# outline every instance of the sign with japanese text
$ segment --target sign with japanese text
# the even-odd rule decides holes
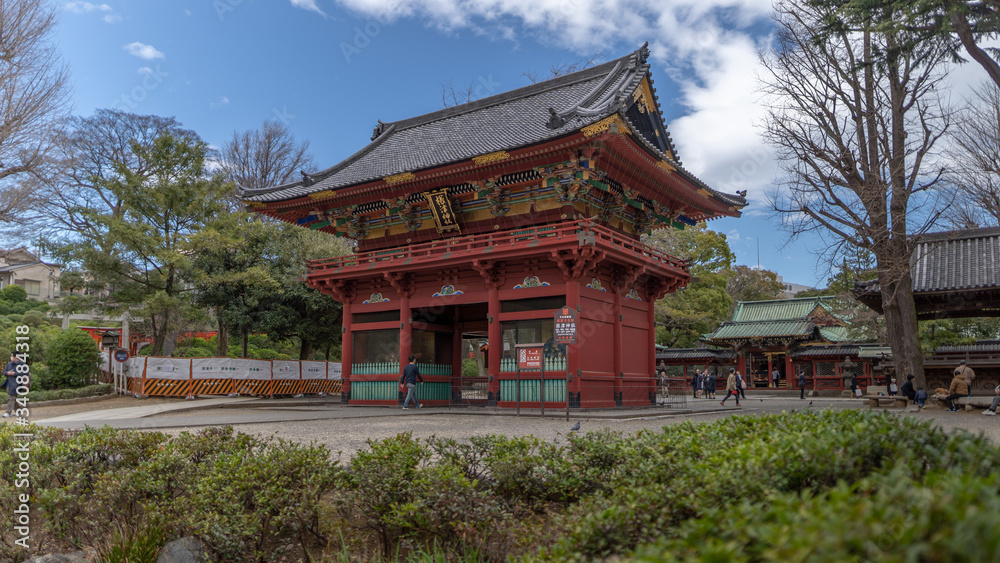
[[[554,339],[556,344],[577,344],[577,336],[578,314],[575,309],[568,307],[563,307],[555,312],[554,317]]]
[[[517,352],[518,354],[518,365],[519,369],[542,369],[542,348],[519,348]]]
[[[428,202],[429,208],[435,221],[438,234],[451,231],[460,232],[460,228],[457,222],[457,218],[453,212],[449,197],[447,188],[443,188],[438,190],[424,193],[424,196]]]

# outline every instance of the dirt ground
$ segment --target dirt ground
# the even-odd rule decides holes
[[[118,396],[110,395],[102,398],[95,398],[91,401],[72,404],[58,404],[60,401],[49,401],[44,405],[36,407],[29,405],[30,419],[39,420],[78,413],[119,408],[125,408],[141,406],[148,406],[182,401],[182,399],[164,398],[150,398],[139,400],[129,396]]]

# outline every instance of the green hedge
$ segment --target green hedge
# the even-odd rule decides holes
[[[983,437],[963,433],[947,435],[913,419],[865,411],[826,411],[754,417],[736,416],[706,424],[686,423],[627,436],[605,431],[569,437],[564,445],[552,444],[530,437],[483,436],[461,441],[442,439],[416,440],[409,433],[372,443],[341,466],[326,448],[237,434],[229,427],[171,438],[158,433],[91,428],[77,433],[35,427],[36,442],[32,449],[33,537],[53,550],[92,546],[106,553],[146,553],[170,539],[194,534],[206,541],[220,561],[375,561],[383,558],[414,561],[929,561],[991,561],[1000,556],[1000,449]],[[15,467],[13,425],[0,426],[0,512],[13,513]],[[3,530],[0,560],[26,558],[12,548],[12,531]]]
[[[113,393],[113,386],[110,384],[98,384],[74,389],[30,390],[28,395],[30,403],[45,401],[73,399],[107,395]]]

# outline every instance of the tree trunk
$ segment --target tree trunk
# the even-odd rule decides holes
[[[300,351],[300,360],[313,360],[313,347],[311,342],[304,338],[300,338],[301,342]]]
[[[170,311],[169,308],[164,310],[160,324],[157,328],[154,324],[154,338],[152,354],[154,356],[162,356],[170,319]]]
[[[915,375],[914,386],[927,388],[923,365],[923,353],[920,345],[916,314],[912,291],[912,280],[908,272],[897,281],[887,279],[884,283],[880,281],[888,341],[892,351],[896,379],[899,386],[907,374]],[[900,278],[889,274],[887,278]]]
[[[248,355],[248,347],[249,329],[248,327],[244,327],[241,332],[242,332],[242,357],[247,359]]]
[[[218,333],[217,340],[216,357],[228,357],[229,339],[228,329],[223,320],[221,307],[216,306],[215,311],[218,322]]]
[[[473,350],[474,358],[477,367],[478,373],[480,377],[486,377],[487,375],[486,369],[484,363],[483,355],[480,348],[481,346],[479,340],[474,340],[470,342]]]

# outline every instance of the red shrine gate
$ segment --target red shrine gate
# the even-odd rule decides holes
[[[488,336],[488,403],[508,408],[519,395],[523,406],[572,407],[604,407],[650,404],[654,398],[654,301],[689,282],[685,263],[639,243],[640,235],[659,228],[681,228],[721,216],[738,216],[746,198],[713,190],[681,167],[663,120],[651,81],[646,46],[628,56],[579,72],[459,106],[392,123],[379,123],[368,146],[339,164],[284,186],[240,192],[250,208],[276,218],[358,241],[358,254],[310,262],[307,283],[343,303],[343,400],[351,404],[390,405],[402,401],[396,384],[409,354],[415,355],[425,382],[418,395],[427,405],[446,405],[461,400],[461,343],[464,335]],[[515,345],[543,343],[545,385],[535,373],[515,380]],[[578,312],[578,343],[560,345],[554,335],[554,311],[567,306]]]
[[[656,388],[650,376],[654,368],[653,301],[688,281],[684,263],[587,220],[500,233],[471,236],[418,245],[388,253],[374,252],[310,263],[309,283],[336,296],[344,305],[343,366],[351,365],[351,377],[343,384],[352,404],[396,403],[400,359],[416,354],[426,383],[421,390],[424,403],[443,405],[460,399],[458,376],[462,363],[460,343],[465,333],[486,332],[489,336],[488,372],[495,375],[489,383],[489,401],[500,406],[512,406],[516,390],[514,344],[526,342],[544,342],[546,407],[565,406],[567,383],[571,406],[598,407],[650,405]],[[565,305],[579,310],[578,344],[554,344],[553,311]],[[539,406],[537,378],[521,381],[522,407]]]

